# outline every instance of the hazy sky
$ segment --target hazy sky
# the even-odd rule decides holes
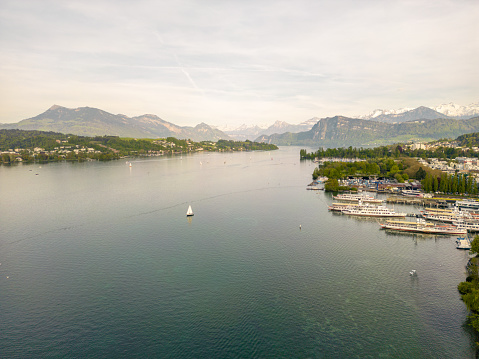
[[[54,104],[72,108],[88,106],[131,116],[151,113],[179,125],[195,125],[203,121],[211,125],[270,124],[277,120],[298,123],[314,117],[365,114],[377,108],[432,106],[450,102],[466,105],[479,101],[479,0],[422,0],[402,1],[370,0],[298,0],[292,1],[208,0],[164,1],[142,0],[0,0],[0,122],[15,122],[40,114]]]

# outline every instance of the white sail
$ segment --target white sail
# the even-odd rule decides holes
[[[191,207],[191,204],[188,208],[186,215],[189,216],[193,216],[194,214]]]

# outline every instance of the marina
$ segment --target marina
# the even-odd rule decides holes
[[[346,198],[346,202],[335,202],[328,206],[329,211],[357,217],[400,218],[411,217],[417,219],[414,221],[387,221],[380,224],[380,228],[385,229],[403,232],[444,235],[456,235],[465,234],[469,232],[479,232],[479,214],[468,210],[461,210],[456,206],[446,209],[442,208],[426,207],[418,212],[411,213],[401,212],[397,212],[385,206],[368,203],[363,203],[361,198],[365,198],[364,194],[342,194],[331,198],[338,200],[342,198]],[[431,223],[426,220],[432,221],[437,223]],[[357,199],[358,203],[352,203]]]

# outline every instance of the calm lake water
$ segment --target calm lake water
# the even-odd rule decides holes
[[[306,191],[314,167],[312,162],[299,162],[299,148],[291,147],[269,152],[195,154],[188,156],[133,159],[131,169],[124,161],[22,165],[0,168],[0,358],[119,358],[454,358],[476,358],[475,337],[466,323],[467,312],[457,292],[457,284],[464,279],[468,253],[455,249],[455,237],[441,237],[400,235],[380,230],[375,220],[360,220],[328,212],[327,205],[332,202],[330,195],[321,191]],[[185,218],[188,205],[193,206],[194,218]],[[408,276],[411,269],[417,269],[417,278]],[[397,207],[408,212],[418,211],[412,207]]]

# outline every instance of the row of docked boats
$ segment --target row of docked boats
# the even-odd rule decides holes
[[[395,212],[394,210],[382,205],[383,200],[361,193],[355,194],[348,193],[350,194],[340,194],[332,198],[341,202],[334,203],[328,207],[330,211],[343,213],[349,215],[367,217],[395,217],[402,218],[406,217],[406,213]]]
[[[467,234],[468,231],[479,231],[479,214],[476,218],[472,213],[460,211],[457,209],[452,210],[428,209],[420,212],[423,217],[413,221],[400,220],[408,215],[402,212],[397,212],[383,205],[382,200],[363,194],[341,194],[333,197],[337,201],[327,208],[331,211],[354,216],[388,218],[378,225],[383,229],[407,232],[432,234],[461,235]],[[447,222],[445,223],[431,223],[426,221],[426,218],[438,222]]]
[[[420,211],[421,215],[426,219],[439,222],[450,223],[460,228],[464,228],[470,232],[479,232],[479,214],[475,212],[461,210],[455,206],[453,209],[435,209],[430,208]]]

